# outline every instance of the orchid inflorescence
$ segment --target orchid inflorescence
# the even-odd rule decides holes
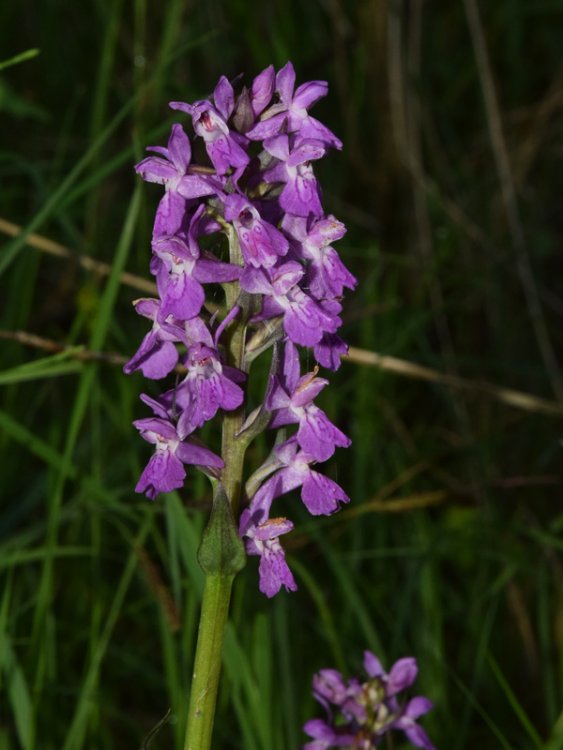
[[[328,92],[326,82],[312,81],[295,88],[295,71],[289,61],[277,74],[271,65],[236,95],[231,82],[221,76],[210,100],[170,103],[172,109],[191,115],[194,137],[190,139],[181,124],[174,123],[167,147],[150,147],[153,154],[135,166],[142,178],[165,186],[153,226],[151,272],[156,278],[158,298],[136,300],[135,309],[153,325],[124,369],[128,374],[139,369],[147,378],[159,380],[177,371],[174,386],[156,397],[140,395],[154,416],[133,422],[144,439],[156,447],[135,488],[153,500],[158,494],[183,487],[187,464],[196,465],[212,479],[215,490],[211,517],[197,555],[213,592],[220,590],[228,606],[229,589],[221,588],[244,564],[243,538],[247,554],[259,556],[260,590],[271,598],[282,588],[297,589],[278,538],[294,528],[290,519],[270,515],[275,499],[297,488],[311,515],[330,515],[350,499],[338,484],[318,471],[316,467],[351,442],[313,401],[329,382],[318,375],[319,365],[335,371],[348,348],[338,335],[343,290],[355,288],[356,281],[331,245],[347,231],[341,222],[323,212],[320,188],[311,165],[331,148],[343,147],[337,137],[307,111]],[[418,670],[414,658],[399,659],[387,675],[371,651],[364,652],[367,680],[345,679],[334,669],[323,669],[313,679],[313,694],[326,711],[326,719],[309,720],[303,729],[311,739],[303,750],[326,750],[337,747],[371,750],[393,729],[402,730],[413,746],[434,750],[430,740],[416,720],[431,708],[431,702],[420,696],[401,702],[398,695],[413,684]],[[195,669],[185,747],[209,748],[211,735],[201,731],[203,715],[212,723],[218,676],[211,691],[210,662],[203,657],[202,669]],[[245,451],[252,440],[267,429],[278,430],[271,453],[239,489]],[[247,380],[252,362],[271,349],[270,371],[263,401],[248,414]],[[203,445],[194,433],[219,413],[224,413],[222,457]],[[198,642],[215,643],[217,608],[201,621]],[[302,373],[299,347],[311,350],[317,363],[311,372]],[[192,145],[208,156],[204,164],[192,159]],[[214,513],[226,505],[228,514],[214,524]],[[218,286],[223,288],[224,302],[218,302]],[[297,426],[289,437],[286,428]]]
[[[342,149],[341,141],[307,110],[327,93],[327,82],[312,81],[295,88],[295,71],[289,61],[277,74],[271,65],[236,95],[232,84],[222,75],[210,100],[169,103],[172,109],[190,115],[194,133],[191,139],[180,123],[174,124],[166,147],[149,147],[153,154],[135,166],[142,179],[165,186],[154,222],[150,271],[156,278],[158,298],[136,300],[135,310],[153,325],[125,369],[128,374],[138,369],[148,378],[157,380],[179,371],[174,386],[156,398],[140,396],[155,416],[134,422],[142,437],[156,447],[135,488],[153,500],[158,494],[183,487],[186,464],[196,465],[220,483],[225,456],[219,457],[195,438],[195,432],[220,412],[228,413],[245,408],[247,375],[254,359],[270,348],[272,356],[268,385],[261,405],[246,416],[235,439],[247,442],[266,429],[279,430],[273,452],[248,480],[238,527],[249,555],[259,555],[260,590],[268,596],[297,588],[278,538],[294,527],[286,517],[270,517],[274,499],[299,487],[304,505],[314,515],[329,515],[349,498],[335,482],[317,471],[317,465],[351,442],[313,401],[328,381],[318,376],[318,367],[302,375],[298,346],[311,349],[318,365],[335,371],[348,347],[336,334],[341,324],[341,298],[345,288],[354,289],[356,281],[331,245],[345,234],[344,224],[323,212],[320,188],[312,165],[331,148]],[[233,357],[231,342],[234,329],[243,330],[241,356]],[[193,159],[192,146],[206,153],[205,164]],[[225,304],[217,304],[217,285],[223,285]],[[222,256],[225,236],[229,244],[228,258]],[[287,425],[298,425],[295,433],[287,437]]]
[[[432,702],[422,696],[417,696],[405,701],[400,701],[398,695],[412,686],[417,676],[418,670],[416,660],[411,657],[399,659],[392,667],[389,673],[385,672],[378,658],[371,651],[364,651],[364,669],[368,677],[363,682],[354,677],[346,681],[338,670],[322,669],[313,677],[313,695],[325,710],[327,719],[312,719],[305,724],[304,731],[313,739],[303,746],[303,750],[329,750],[333,748],[348,748],[352,750],[370,750],[380,744],[392,729],[403,731],[411,744],[425,750],[435,750],[426,731],[415,721],[432,709]]]

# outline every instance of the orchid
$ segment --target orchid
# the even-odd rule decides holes
[[[147,149],[161,155],[148,157],[135,166],[135,170],[147,181],[165,185],[166,192],[158,207],[154,229],[154,235],[171,234],[180,229],[188,200],[214,194],[215,190],[213,183],[207,176],[189,171],[191,152],[190,142],[181,124],[174,124],[167,147],[154,146]]]
[[[322,669],[313,677],[313,695],[325,710],[327,718],[309,720],[304,727],[304,732],[314,740],[303,745],[303,750],[328,750],[335,747],[345,747],[350,749],[369,750],[376,747],[391,730],[398,730],[403,732],[412,745],[427,750],[435,750],[426,732],[415,720],[432,710],[432,702],[420,695],[400,703],[398,695],[411,687],[416,679],[418,671],[416,660],[409,657],[398,660],[392,667],[389,673],[385,672],[376,656],[371,651],[364,651],[364,669],[368,676],[367,681],[361,682],[356,678],[345,680],[339,672],[333,669]]]
[[[274,524],[269,514],[273,501],[296,488],[311,515],[329,515],[349,498],[318,466],[351,442],[314,401],[329,383],[317,371],[301,373],[299,347],[311,348],[319,365],[336,370],[348,347],[336,333],[341,325],[341,298],[345,289],[354,289],[356,280],[340,259],[332,244],[343,237],[347,229],[332,214],[325,214],[313,165],[331,148],[341,148],[341,142],[308,111],[327,91],[326,81],[311,81],[296,87],[294,67],[289,62],[276,73],[271,65],[238,93],[225,75],[220,78],[210,98],[190,103],[170,102],[171,109],[189,115],[194,129],[192,138],[179,123],[174,124],[166,147],[150,147],[154,153],[135,167],[144,180],[162,185],[166,192],[157,210],[153,232],[151,270],[156,279],[159,299],[137,301],[135,310],[152,321],[152,328],[124,370],[129,373],[139,370],[150,379],[163,379],[176,369],[176,382],[158,397],[141,397],[155,414],[146,430],[143,420],[136,423],[145,438],[157,444],[157,453],[136,487],[151,497],[183,486],[185,464],[193,445],[192,434],[220,413],[233,415],[241,433],[253,436],[262,430],[295,429],[266,461],[261,486],[254,486],[250,496],[229,497],[234,509],[243,507],[238,523],[248,554],[260,556],[260,588],[270,597],[283,586],[292,591],[296,584],[286,565],[279,538],[294,526],[281,515]],[[268,391],[255,419],[243,420],[249,371],[255,340],[264,340],[257,353],[276,345]],[[207,285],[223,285],[226,303],[211,313]],[[202,139],[210,164],[192,162],[192,140]],[[242,340],[235,353],[232,341],[245,326],[254,332],[246,351]],[[229,243],[229,259],[217,254],[223,236]]]
[[[203,716],[211,722],[219,674],[202,654],[222,641],[225,620],[217,626],[218,603],[225,618],[233,579],[249,556],[258,557],[259,589],[268,597],[298,589],[280,540],[292,531],[295,523],[280,510],[285,495],[298,489],[304,507],[312,516],[331,515],[350,500],[342,488],[321,470],[320,464],[351,442],[315,402],[328,383],[317,367],[302,374],[301,349],[312,350],[318,364],[335,371],[348,348],[337,332],[341,326],[342,294],[357,284],[332,245],[346,234],[344,225],[324,209],[314,165],[331,148],[342,148],[340,140],[308,112],[327,92],[327,83],[314,80],[296,87],[294,67],[289,63],[276,73],[272,65],[266,68],[248,86],[235,86],[222,75],[210,97],[191,104],[174,100],[169,107],[192,120],[189,134],[179,122],[174,124],[166,147],[150,147],[153,154],[137,164],[136,171],[145,180],[165,187],[154,221],[150,270],[156,280],[158,299],[140,299],[134,304],[137,313],[152,323],[139,348],[123,369],[128,373],[139,371],[150,380],[170,379],[162,393],[140,397],[154,415],[134,422],[142,437],[155,448],[135,487],[149,498],[184,488],[186,465],[195,465],[210,478],[213,488],[212,510],[197,553],[205,576],[201,626],[196,659],[186,747],[208,750],[211,735],[202,740]],[[260,404],[247,414],[252,363],[270,351],[268,386]],[[271,452],[245,482],[245,452],[257,435],[277,433]],[[219,416],[222,420],[221,456],[198,440],[197,431]],[[203,162],[193,162],[192,153],[203,153]],[[328,728],[316,725],[325,743]],[[216,439],[211,429],[207,431],[210,444]],[[199,140],[203,149],[191,148]]]
[[[190,115],[194,134],[190,138],[180,123],[173,124],[167,147],[156,147],[135,169],[145,180],[165,187],[154,221],[150,269],[156,280],[158,299],[136,300],[135,311],[153,324],[124,370],[128,373],[139,371],[152,381],[175,375],[160,396],[141,395],[141,400],[154,414],[133,424],[154,450],[134,489],[150,498],[183,488],[188,464],[199,467],[211,480],[214,489],[211,514],[197,556],[206,577],[185,747],[209,750],[211,738],[204,721],[212,722],[219,674],[208,654],[222,643],[232,582],[248,556],[258,557],[259,590],[268,597],[298,589],[280,539],[293,530],[294,522],[281,511],[284,496],[298,489],[304,508],[313,516],[331,516],[350,500],[344,490],[319,467],[350,440],[315,402],[329,382],[319,374],[319,365],[335,371],[348,347],[339,335],[343,292],[354,289],[357,282],[332,245],[346,234],[345,225],[325,210],[313,165],[332,148],[342,148],[340,140],[308,111],[328,91],[325,81],[311,81],[296,87],[294,66],[288,62],[277,74],[271,65],[237,93],[228,78],[222,75],[211,97],[194,103],[170,102],[171,109]],[[313,693],[326,715],[306,723],[304,729],[310,738],[303,750],[328,750],[337,746],[365,750],[376,747],[390,731],[401,731],[416,748],[435,749],[417,720],[433,707],[422,695],[405,700],[400,695],[414,684],[418,669],[414,658],[399,659],[387,674],[373,652],[364,652],[365,680],[344,678],[336,669],[323,669],[313,678]],[[271,350],[268,384],[262,402],[247,415],[248,388],[253,360]],[[244,483],[245,450],[259,434],[278,433],[270,453]],[[199,442],[196,431],[222,414],[222,456]],[[200,165],[192,163],[192,138],[202,140],[208,161]],[[301,349],[312,350],[318,364],[303,373]]]
[[[134,424],[145,440],[155,445],[155,452],[148,463],[139,480],[136,488],[136,492],[146,492],[147,496],[152,499],[160,492],[169,492],[182,486],[186,475],[183,464],[188,464],[219,468],[224,465],[222,459],[214,454],[206,448],[191,441],[182,441],[173,424],[169,421],[159,418],[138,419]]]

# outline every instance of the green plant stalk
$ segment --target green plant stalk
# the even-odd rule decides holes
[[[210,750],[221,667],[223,646],[234,573],[207,574],[205,579],[190,697],[184,750]],[[236,519],[241,492],[244,458],[247,442],[236,437],[244,422],[244,405],[238,409],[224,414],[222,432],[222,457],[225,465],[221,475],[221,482]],[[242,314],[225,331],[227,363],[242,370],[244,363],[244,351],[246,323]],[[240,294],[239,283],[225,285],[227,309],[232,309]],[[241,265],[242,259],[236,235],[231,230],[229,238],[231,262]]]
[[[207,575],[205,581],[190,699],[187,729],[184,750],[210,750],[217,694],[221,669],[222,653],[225,630],[228,614],[231,591],[234,575]]]

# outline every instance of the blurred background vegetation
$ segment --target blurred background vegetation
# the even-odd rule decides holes
[[[169,100],[191,101],[210,94],[220,74],[250,78],[268,65],[294,61],[299,80],[328,79],[331,94],[314,110],[346,143],[318,166],[326,204],[350,229],[337,248],[361,283],[346,303],[344,337],[356,348],[399,359],[343,362],[321,404],[354,441],[332,460],[329,471],[348,490],[353,502],[337,516],[311,522],[293,497],[286,500],[297,530],[285,540],[300,591],[268,601],[258,593],[255,559],[236,582],[214,746],[250,750],[284,750],[301,746],[303,721],[318,713],[308,690],[313,672],[325,666],[358,672],[365,647],[376,651],[388,665],[401,656],[416,655],[421,669],[417,689],[437,704],[425,723],[438,749],[563,748],[563,521],[559,473],[563,411],[561,258],[562,86],[562,0],[454,0],[440,3],[400,0],[153,1],[149,0],[5,0],[0,5],[0,61],[35,47],[40,56],[0,71],[0,445],[0,750],[138,749],[153,727],[171,711],[150,748],[179,748],[202,581],[194,556],[209,497],[208,485],[193,475],[183,491],[151,503],[132,490],[149,450],[130,425],[146,413],[137,396],[147,386],[140,375],[125,378],[118,363],[135,351],[146,327],[133,313],[130,300],[143,294],[136,278],[119,279],[123,270],[148,280],[149,234],[160,189],[138,184],[132,168],[148,144],[163,143],[176,116],[166,107]],[[267,447],[264,440],[248,457],[257,463]]]

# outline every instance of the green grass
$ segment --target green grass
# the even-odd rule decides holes
[[[269,64],[294,60],[300,80],[328,78],[331,95],[315,111],[343,140],[346,148],[318,165],[326,204],[350,229],[338,249],[361,283],[346,303],[344,335],[351,344],[477,381],[484,380],[553,400],[559,373],[547,371],[522,281],[520,248],[507,217],[474,49],[463,4],[360,2],[202,3],[90,0],[84,4],[36,3],[32,9],[9,0],[0,5],[0,217],[25,227],[20,238],[0,237],[0,330],[33,333],[72,347],[61,353],[45,353],[16,340],[0,340],[0,750],[181,748],[202,583],[195,555],[210,495],[205,479],[192,476],[184,490],[152,503],[132,491],[149,452],[130,424],[145,413],[137,395],[151,386],[114,365],[73,356],[91,350],[132,355],[145,329],[129,304],[139,293],[119,283],[122,269],[148,278],[150,228],[159,190],[136,182],[132,167],[146,145],[163,142],[174,118],[166,102],[208,95],[220,74],[252,76]],[[346,362],[321,397],[324,409],[354,439],[351,450],[339,452],[326,469],[351,494],[351,510],[377,499],[369,511],[311,520],[293,497],[286,499],[297,527],[285,544],[300,590],[270,602],[258,593],[255,559],[236,580],[216,725],[216,747],[273,750],[300,747],[302,722],[319,713],[308,688],[314,671],[331,665],[350,674],[360,669],[364,648],[375,650],[385,662],[415,654],[421,667],[417,689],[437,704],[424,723],[438,748],[563,749],[562,573],[563,517],[559,500],[562,418],[512,408],[476,391],[461,391]],[[552,349],[561,351],[560,170],[561,107],[559,97],[561,2],[479,4],[531,273]],[[33,231],[111,266],[108,278],[84,270],[76,260],[49,257],[25,242]],[[413,500],[438,491],[442,501],[417,510]],[[265,440],[248,451],[257,462]],[[388,512],[400,498],[408,501],[399,512]]]

